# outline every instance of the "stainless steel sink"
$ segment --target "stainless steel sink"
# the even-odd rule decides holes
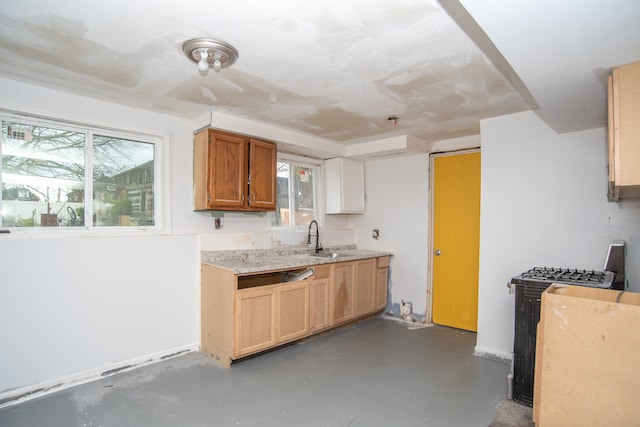
[[[311,256],[318,257],[335,259],[340,258],[347,256],[347,255],[335,252],[321,252],[319,253],[312,253]]]

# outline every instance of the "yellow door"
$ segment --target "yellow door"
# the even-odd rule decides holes
[[[471,331],[477,331],[479,251],[480,197],[480,152],[434,157],[433,169],[433,245],[432,264],[433,268],[432,295],[432,317],[434,323]]]

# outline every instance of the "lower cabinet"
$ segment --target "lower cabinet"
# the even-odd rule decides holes
[[[389,257],[379,257],[350,262],[343,262],[334,264],[334,276],[331,288],[331,319],[330,326],[337,325],[367,314],[387,308],[387,282]]]
[[[376,294],[375,290],[376,268],[376,258],[372,258],[359,261],[356,263],[355,298],[354,316],[357,317],[370,312],[374,311],[374,306]]]
[[[334,265],[334,274],[330,290],[331,299],[330,304],[330,311],[331,315],[330,322],[330,326],[345,322],[354,317],[353,311],[355,264],[354,262],[341,262]]]
[[[329,312],[330,272],[330,265],[314,267],[315,273],[312,281],[310,285],[310,333],[316,333],[328,328],[330,324],[329,319]]]
[[[274,322],[276,311],[276,295],[273,288],[253,290],[255,289],[239,291],[236,296],[235,309],[235,339],[234,354],[240,356],[250,354],[270,347],[276,344],[276,322]]]
[[[276,339],[276,343],[278,344],[304,337],[309,334],[309,285],[308,281],[303,281],[290,284],[285,284],[276,288],[276,317],[275,321]]]
[[[284,343],[300,339],[354,319],[374,313],[386,307],[388,264],[388,256],[313,266],[315,275],[301,281],[283,282],[287,273],[299,273],[307,268],[239,275],[229,270],[207,264],[202,264],[201,305],[201,350],[228,368],[233,360],[269,349]]]
[[[388,279],[389,271],[389,256],[377,258],[376,264],[377,264],[375,284],[375,301],[374,306],[375,310],[384,310],[387,305]]]

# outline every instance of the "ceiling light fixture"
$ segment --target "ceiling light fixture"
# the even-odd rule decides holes
[[[183,43],[183,51],[189,59],[196,63],[199,71],[206,74],[210,67],[217,71],[230,66],[236,61],[239,55],[237,50],[229,44],[221,41],[207,38],[194,38]]]

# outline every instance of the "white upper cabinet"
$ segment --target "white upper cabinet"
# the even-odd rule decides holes
[[[325,170],[326,214],[342,214],[365,213],[365,207],[364,163],[356,160],[345,158],[334,158],[325,161]]]

